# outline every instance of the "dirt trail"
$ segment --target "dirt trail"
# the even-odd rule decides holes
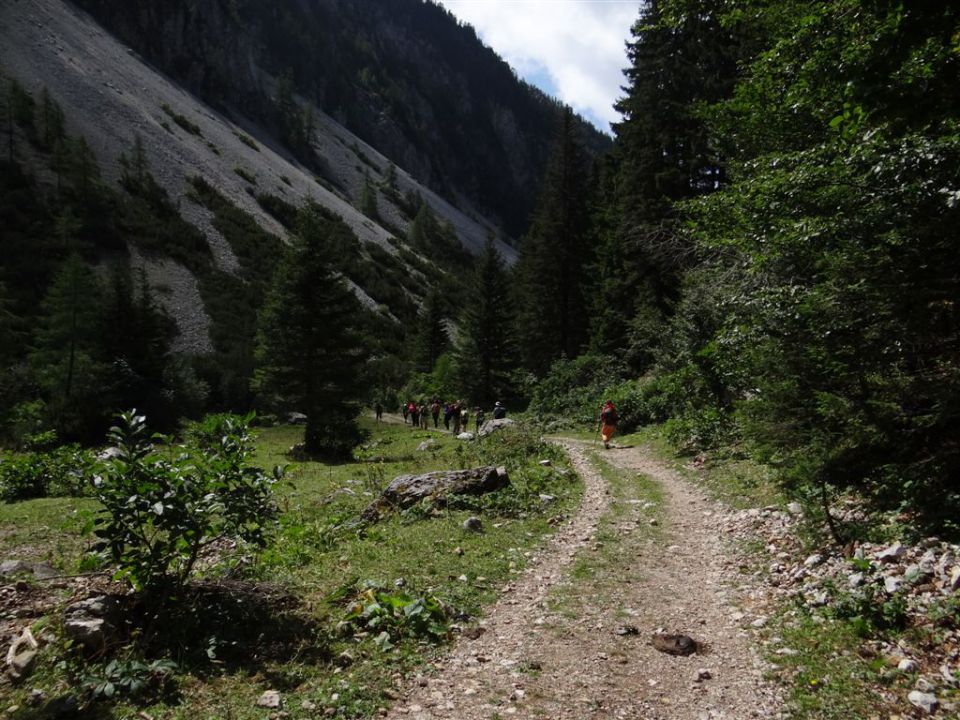
[[[752,619],[737,611],[737,603],[758,593],[750,587],[733,587],[740,579],[720,529],[725,509],[639,448],[601,450],[603,458],[617,467],[655,480],[663,506],[628,490],[615,497],[586,453],[596,445],[563,441],[575,467],[586,482],[581,509],[531,562],[524,575],[507,587],[482,624],[486,631],[475,640],[465,638],[420,678],[387,715],[391,718],[482,720],[511,717],[559,720],[589,718],[698,720],[777,717],[780,705],[774,688],[762,679],[764,667],[747,629]],[[652,648],[649,635],[659,628],[687,633],[708,646],[704,652],[687,657],[668,656]],[[574,579],[570,576],[576,558],[582,557]]]

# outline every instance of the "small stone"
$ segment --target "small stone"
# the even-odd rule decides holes
[[[887,593],[892,594],[896,593],[900,588],[903,582],[902,578],[891,576],[884,577],[884,587]]]
[[[317,705],[313,702],[309,700],[303,700],[300,706],[303,710],[310,712],[317,710]]]
[[[349,666],[353,664],[355,660],[354,656],[348,651],[343,651],[338,655],[337,660],[338,664],[344,667]]]
[[[762,628],[766,626],[767,622],[766,618],[761,617],[754,620],[751,624],[752,627],[757,628]]]
[[[546,494],[540,494],[539,497],[540,500],[543,505],[547,505],[551,504],[556,501],[556,497],[554,495]]]
[[[878,552],[875,556],[878,561],[883,562],[893,562],[901,558],[906,554],[907,550],[901,543],[897,542]]]
[[[922,677],[917,679],[914,686],[916,690],[926,693],[933,693],[936,687],[930,681]]]
[[[696,682],[702,682],[708,680],[712,678],[712,674],[709,670],[704,668],[697,669],[697,675]]]
[[[546,467],[550,467],[552,466],[552,462],[548,459],[544,459],[544,460],[539,461],[539,465],[542,466]]]
[[[416,451],[421,452],[426,451],[432,448],[436,444],[433,439],[428,439],[419,444]]]
[[[921,709],[931,715],[938,705],[938,701],[935,695],[931,693],[926,693],[915,690],[909,693],[908,698],[910,704]]]
[[[653,518],[649,520],[649,525],[652,526],[658,526],[659,522],[656,518]]]
[[[796,502],[792,502],[787,504],[787,509],[790,514],[797,516],[803,514],[803,509],[800,503]]]
[[[256,706],[272,709],[280,709],[282,705],[281,697],[279,692],[274,690],[268,690],[263,693],[256,702]]]
[[[911,673],[915,672],[920,668],[917,662],[909,658],[905,658],[898,663],[897,668],[900,671],[906,673]]]
[[[822,563],[823,559],[822,555],[818,553],[814,553],[806,558],[803,563],[805,567],[811,568],[816,566]]]
[[[848,576],[848,584],[854,588],[862,586],[864,582],[865,578],[863,573],[853,573]]]
[[[454,548],[453,553],[458,556],[463,556],[464,552],[462,548],[458,546],[458,547]]]
[[[471,516],[464,521],[462,525],[463,529],[468,531],[477,532],[482,532],[483,529],[481,520],[475,516]]]

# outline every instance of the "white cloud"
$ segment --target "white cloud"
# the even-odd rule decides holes
[[[636,0],[436,0],[461,20],[474,26],[481,38],[525,78],[547,90],[607,131],[609,122],[620,119],[612,106],[622,94],[621,87],[624,83],[623,69],[627,64],[625,46],[631,26],[639,14],[640,3]],[[550,83],[542,82],[545,75]]]

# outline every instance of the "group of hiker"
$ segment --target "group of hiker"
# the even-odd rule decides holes
[[[456,434],[470,430],[471,411],[467,403],[462,400],[443,402],[435,396],[428,401],[424,400],[418,402],[412,400],[401,404],[400,411],[405,424],[409,421],[414,428],[429,429],[431,420],[435,429],[439,428],[441,417],[445,429]],[[479,406],[475,406],[472,411],[476,431],[479,432],[487,417],[485,411]],[[493,420],[506,417],[506,409],[501,402],[497,400],[492,411]],[[382,406],[377,402],[377,416],[379,421],[382,415]]]
[[[443,403],[437,398],[432,398],[429,402],[425,401],[416,402],[411,400],[400,405],[400,411],[405,424],[410,420],[411,425],[425,430],[429,428],[429,421],[432,417],[434,429],[438,428],[441,413],[445,429],[458,435],[469,430],[470,413],[467,404],[461,400]],[[598,421],[598,430],[605,448],[610,449],[610,441],[615,433],[619,418],[613,402],[608,400],[602,405]],[[473,409],[476,432],[478,432],[486,420],[486,415],[481,407],[477,406]],[[506,408],[497,400],[492,411],[493,420],[506,417]],[[377,401],[375,408],[377,422],[382,419],[383,405]]]

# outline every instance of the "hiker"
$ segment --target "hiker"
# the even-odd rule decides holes
[[[610,440],[615,432],[618,419],[617,411],[611,401],[607,400],[603,406],[600,414],[599,423],[599,428],[605,448],[609,450],[610,444]]]
[[[468,408],[464,402],[462,407],[460,420],[460,424],[463,432],[469,432],[469,412]]]
[[[506,410],[500,401],[496,401],[493,411],[493,419],[496,420],[502,419],[506,417]]]
[[[415,403],[411,401],[408,406],[408,411],[410,415],[411,419],[411,425],[415,428],[419,428],[419,406]]]
[[[451,406],[451,414],[454,425],[453,431],[454,435],[459,435],[461,431],[460,420],[461,419],[460,406],[458,402],[454,402]]]
[[[381,402],[377,401],[374,407],[375,411],[376,420],[379,424],[382,420],[383,410],[383,406]]]
[[[409,414],[409,403],[401,403],[401,411],[403,418],[405,425]]]
[[[437,429],[438,428],[439,418],[441,407],[439,400],[435,398],[431,405],[431,412],[434,424],[434,428]]]
[[[476,407],[474,412],[475,414],[475,419],[476,433],[479,435],[480,430],[485,420],[485,414],[481,407]]]
[[[429,407],[425,401],[421,403],[419,408],[420,420],[420,425],[421,429],[426,430],[428,429],[429,417]]]
[[[452,410],[452,403],[445,403],[443,407],[444,413],[444,419],[445,429],[449,431],[450,429],[450,420],[453,413]]]

